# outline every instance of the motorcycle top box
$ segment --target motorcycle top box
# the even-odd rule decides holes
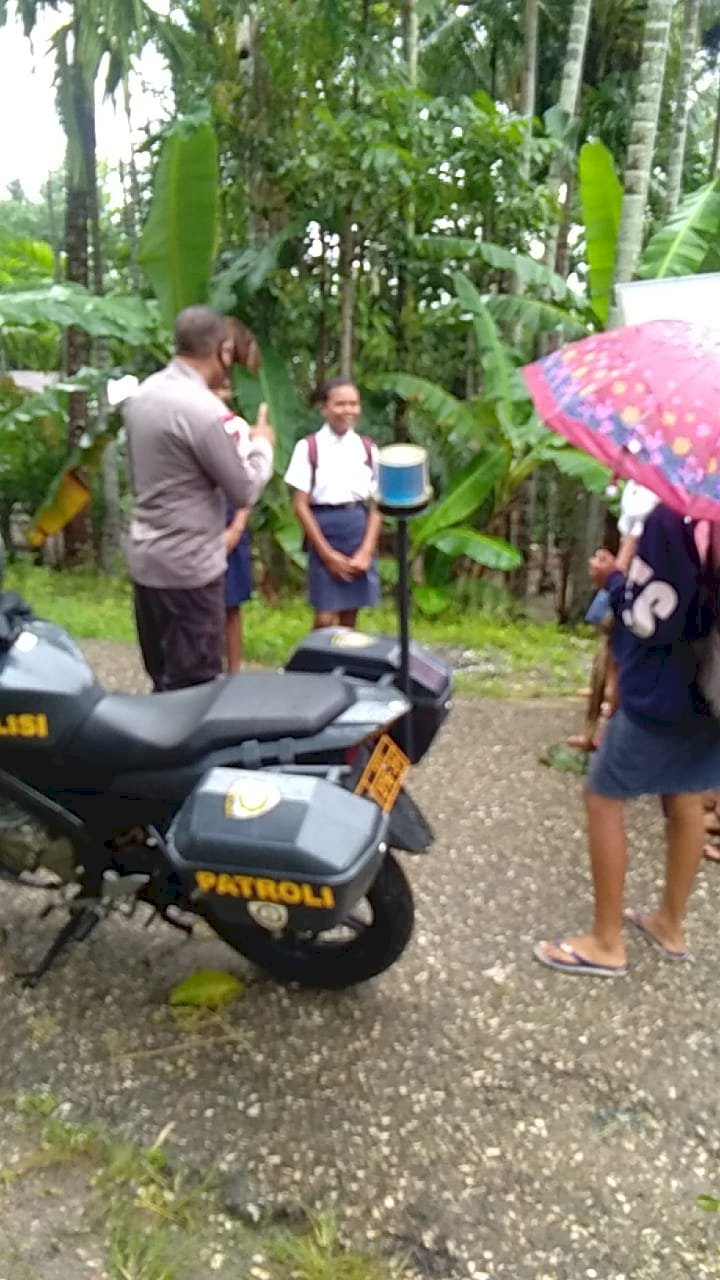
[[[387,818],[375,804],[318,776],[212,767],[183,804],[167,835],[167,848],[177,872],[195,900],[204,900],[216,916],[247,919],[268,929],[325,930],[340,922],[372,882],[387,851]]]
[[[351,677],[375,683],[390,680],[399,687],[401,654],[399,642],[391,637],[374,635],[341,627],[331,627],[315,630],[302,640],[286,664],[285,670],[292,672],[324,673],[339,672]],[[408,714],[412,726],[410,758],[414,764],[425,755],[451,708],[452,696],[452,669],[443,659],[426,648],[411,640],[409,648],[409,696],[413,708]],[[390,730],[392,738],[403,747],[407,747],[404,716]]]

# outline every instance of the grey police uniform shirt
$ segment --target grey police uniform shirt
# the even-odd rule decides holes
[[[198,588],[219,579],[226,567],[224,536],[227,504],[236,508],[253,506],[272,474],[273,448],[264,438],[253,439],[240,453],[223,425],[228,412],[197,371],[177,356],[161,371],[150,376],[124,407],[134,505],[130,525],[127,554],[131,578],[140,585],[158,588]]]

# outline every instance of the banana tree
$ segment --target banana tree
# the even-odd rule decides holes
[[[549,461],[600,493],[607,485],[608,470],[569,447],[543,427],[534,414],[520,375],[516,356],[505,343],[489,302],[466,277],[456,272],[454,282],[459,314],[472,324],[481,359],[484,385],[482,395],[461,401],[437,385],[407,374],[385,374],[373,379],[370,385],[397,393],[430,418],[439,427],[452,452],[450,471],[455,477],[447,492],[427,513],[410,522],[411,555],[425,566],[425,582],[414,590],[419,607],[435,612],[449,603],[448,586],[457,560],[467,558],[482,568],[510,573],[522,564],[520,552],[505,539],[486,531],[497,527],[525,481],[539,467]]]
[[[21,0],[12,8],[7,0],[0,0],[0,27],[16,15],[21,20],[25,36],[30,38],[50,13],[56,13],[59,21],[50,41],[54,57],[57,112],[66,137],[65,178],[66,182],[65,273],[67,280],[102,293],[102,261],[99,230],[95,104],[101,69],[106,67],[104,93],[111,96],[129,73],[133,60],[165,24],[144,0],[72,0],[68,5],[56,0]],[[72,325],[65,332],[65,371],[72,376],[92,359],[90,336],[85,328]],[[88,429],[88,402],[80,391],[71,396],[68,419],[68,441],[71,449]],[[91,542],[91,526],[86,517],[72,523],[68,538],[78,556],[86,554]]]
[[[166,135],[156,168],[152,201],[139,246],[139,262],[151,285],[167,328],[171,331],[178,312],[188,305],[208,302],[216,243],[219,183],[217,141],[212,123],[202,117],[194,120],[181,119]]]
[[[720,174],[713,181],[686,195],[671,216],[653,234],[642,252],[637,267],[637,274],[646,279],[660,279],[690,275],[714,269],[717,240],[720,235]],[[609,309],[613,270],[619,243],[622,190],[610,152],[600,141],[594,141],[583,146],[580,157],[580,186],[585,235],[585,251],[590,270],[590,292],[592,303],[599,320],[606,322]]]
[[[153,198],[141,245],[141,261],[158,301],[149,301],[136,297],[97,296],[80,284],[71,283],[0,296],[0,327],[12,324],[30,326],[50,321],[64,330],[95,338],[121,340],[126,350],[142,347],[164,359],[170,351],[172,323],[178,310],[189,303],[206,301],[210,290],[217,222],[217,152],[213,128],[203,116],[190,120],[181,118],[166,135],[158,161]],[[117,414],[71,438],[70,456],[54,480],[30,527],[30,538],[39,546],[45,535],[63,528],[90,503],[90,490],[82,468],[97,469],[103,445],[114,438],[122,426]],[[66,379],[65,389],[72,386],[71,398],[56,410],[70,413],[79,394],[85,402],[113,374],[122,374],[123,368],[106,370],[88,382],[84,366],[78,384]],[[37,413],[44,409],[38,401]]]
[[[610,150],[601,142],[597,140],[584,144],[580,151],[579,164],[580,201],[585,233],[585,249],[590,301],[597,320],[602,327],[606,324],[610,310],[617,246],[622,208],[623,191]]]

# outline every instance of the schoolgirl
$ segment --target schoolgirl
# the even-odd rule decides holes
[[[293,491],[293,507],[304,533],[308,556],[308,598],[314,610],[314,628],[329,626],[337,621],[340,625],[355,627],[359,608],[375,605],[380,597],[375,557],[382,518],[371,502],[377,470],[377,449],[372,442],[354,431],[361,414],[361,402],[357,387],[346,379],[337,378],[325,385],[320,402],[325,421],[318,432],[297,442],[284,478]]]
[[[621,977],[628,972],[623,924],[631,926],[670,960],[684,960],[688,955],[683,924],[687,904],[704,847],[703,793],[720,788],[720,727],[700,687],[698,641],[708,634],[711,622],[704,599],[707,570],[699,545],[701,529],[666,507],[658,504],[646,519],[639,539],[631,535],[618,558],[601,548],[589,562],[594,585],[607,590],[614,617],[613,648],[619,674],[619,708],[613,715],[588,773],[586,793],[590,855],[594,892],[594,914],[591,929],[582,935],[537,943],[533,954],[545,966],[574,975]],[[666,876],[659,903],[653,910],[638,908],[623,912],[623,895],[627,863],[627,846],[623,809],[625,800],[644,795],[660,795],[666,818]]]

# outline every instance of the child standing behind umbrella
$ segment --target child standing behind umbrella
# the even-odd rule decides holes
[[[379,598],[379,581],[374,560],[382,519],[371,503],[377,469],[377,447],[369,440],[354,431],[362,411],[358,390],[348,379],[338,378],[326,384],[319,402],[326,421],[318,432],[297,442],[284,478],[294,492],[293,507],[304,532],[308,555],[308,596],[315,613],[314,628],[330,626],[337,620],[342,626],[355,627],[359,608],[376,604]]]
[[[623,923],[630,925],[671,961],[687,958],[683,923],[686,906],[704,846],[703,793],[720,786],[720,722],[714,718],[698,684],[698,639],[708,634],[713,621],[703,605],[707,572],[698,549],[695,524],[661,504],[648,516],[632,559],[627,544],[625,564],[604,549],[597,552],[589,564],[595,586],[607,588],[615,620],[613,647],[619,674],[619,708],[613,715],[589,770],[586,793],[590,856],[595,898],[593,923],[587,934],[538,943],[533,953],[542,964],[565,973],[609,977],[626,975],[627,969]],[[644,795],[661,795],[667,823],[666,879],[659,905],[654,910],[636,909],[623,913],[623,894],[627,862],[624,801]]]

